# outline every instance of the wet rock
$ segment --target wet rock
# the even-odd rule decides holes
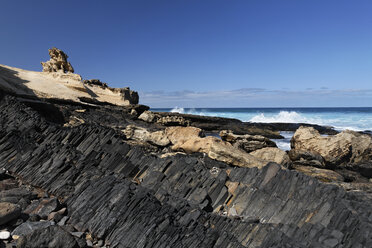
[[[363,161],[369,161],[372,157],[372,140],[371,136],[347,130],[333,136],[324,137],[320,135],[318,131],[311,127],[300,127],[295,133],[291,140],[292,149],[299,150],[304,150],[321,155],[329,166],[338,166],[345,163],[359,163]]]
[[[247,134],[243,135],[239,135],[233,134],[233,132],[229,130],[221,130],[219,134],[222,140],[226,141],[232,144],[236,147],[241,149],[249,153],[253,151],[267,147],[277,147],[275,143],[271,140],[263,136],[257,135],[251,135]]]
[[[28,234],[31,233],[36,230],[45,228],[50,226],[53,225],[53,222],[48,221],[32,222],[27,221],[19,226],[15,229],[13,230],[12,235],[14,235],[23,236]]]
[[[57,48],[54,47],[48,50],[49,52],[50,60],[46,62],[41,62],[43,68],[43,72],[51,72],[74,73],[74,70],[70,63],[70,62],[67,61],[68,57],[63,51]]]
[[[268,162],[274,162],[279,164],[282,165],[287,168],[291,166],[291,161],[289,157],[286,152],[278,148],[274,147],[267,147],[249,153],[255,157]]]
[[[72,248],[79,248],[78,244],[73,236],[58,226],[49,226],[49,227],[37,229],[33,231],[26,235],[20,237],[17,242],[17,248],[32,248],[49,247]]]
[[[19,217],[21,213],[21,209],[19,205],[14,204],[6,202],[1,202],[0,205],[0,225],[1,225],[5,224]]]

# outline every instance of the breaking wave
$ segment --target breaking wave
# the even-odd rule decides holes
[[[320,119],[316,120],[312,118],[308,118],[294,111],[280,111],[280,112],[274,115],[272,115],[261,113],[251,118],[249,121],[253,122],[274,123],[310,123],[317,124],[322,121]]]

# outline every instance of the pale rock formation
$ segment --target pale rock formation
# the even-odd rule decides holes
[[[250,154],[257,158],[267,161],[274,162],[282,165],[285,167],[290,167],[291,161],[289,157],[286,152],[278,148],[274,147],[267,147],[251,152]]]
[[[144,128],[139,127],[132,125],[128,125],[124,131],[123,129],[123,133],[126,135],[127,139],[133,139],[148,142],[155,145],[160,146],[166,146],[170,144],[170,142],[163,131],[159,131],[151,132]]]
[[[343,176],[336,172],[331,170],[325,169],[321,169],[310,166],[299,166],[295,167],[296,172],[297,171],[305,174],[309,176],[314,177],[323,182],[343,182],[344,180]]]
[[[322,156],[328,165],[339,165],[345,163],[357,163],[365,161],[369,161],[372,157],[372,139],[369,135],[357,133],[357,132],[347,130],[333,136],[329,136],[325,137],[320,135],[318,131],[311,127],[305,127],[301,126],[295,133],[291,141],[291,148],[297,150],[303,150],[318,154]]]
[[[46,62],[41,62],[43,68],[43,72],[55,72],[70,73],[74,73],[74,70],[71,64],[67,61],[68,57],[63,51],[57,48],[54,47],[48,50],[49,52],[50,60]]]
[[[151,111],[147,111],[149,110],[145,111],[137,118],[146,122],[153,123],[156,117],[156,115]]]
[[[204,135],[203,131],[201,129],[194,127],[189,127],[171,126],[173,127],[168,127],[164,130],[168,138],[171,142],[173,144],[180,144],[185,143],[188,139],[192,138],[203,137]]]
[[[250,152],[263,148],[268,147],[277,147],[275,143],[271,140],[270,139],[260,135],[251,135],[247,134],[243,135],[239,135],[233,134],[233,132],[229,130],[221,130],[219,134],[222,140],[226,141],[230,143],[235,147],[243,150],[249,153]]]

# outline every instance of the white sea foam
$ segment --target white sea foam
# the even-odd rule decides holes
[[[262,113],[251,118],[250,121],[253,122],[274,123],[310,123],[319,122],[319,120],[315,120],[307,118],[300,114],[294,111],[280,111],[279,113],[274,115],[270,115]]]
[[[176,107],[170,110],[170,112],[175,113],[184,113],[184,108],[181,108],[177,106]]]

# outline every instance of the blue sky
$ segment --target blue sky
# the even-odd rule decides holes
[[[48,60],[48,48],[55,46],[63,50],[68,54],[76,72],[86,78],[98,78],[114,87],[128,86],[140,92],[140,102],[155,107],[283,107],[326,106],[372,106],[372,1],[318,0],[307,1],[289,0],[244,0],[240,1],[198,0],[178,0],[82,1],[3,0],[0,9],[1,32],[0,47],[0,63],[31,70],[42,70],[39,62]]]

